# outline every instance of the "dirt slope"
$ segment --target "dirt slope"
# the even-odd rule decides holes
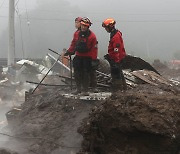
[[[142,154],[146,153],[155,154],[178,154],[180,145],[180,87],[176,87],[176,88],[164,86],[157,87],[144,84],[137,87],[126,92],[121,92],[114,94],[111,98],[106,101],[91,102],[68,99],[61,96],[64,92],[69,93],[70,89],[44,88],[30,96],[26,102],[22,104],[22,111],[19,113],[16,124],[14,128],[14,134],[25,138],[20,140],[25,142],[28,140],[30,144],[25,154],[73,154],[77,153],[110,154],[124,154],[128,153],[137,154]]]
[[[49,89],[40,92],[42,93],[31,95],[28,100],[23,104],[22,109],[18,117],[18,124],[14,130],[15,134],[22,137],[34,137],[34,141],[27,150],[27,154],[29,153],[46,154],[59,154],[59,153],[63,154],[74,153],[79,151],[81,145],[82,137],[78,132],[77,134],[77,129],[80,125],[83,118],[87,117],[89,113],[91,108],[95,106],[98,102],[91,102],[91,103],[84,101],[79,101],[68,99],[66,99],[59,94],[63,92],[61,90],[53,89]]]
[[[179,91],[173,90],[168,87],[161,87],[162,89],[153,86],[146,85],[138,87],[137,89],[130,90],[124,93],[119,92],[103,103],[91,113],[89,118],[85,121],[79,129],[79,132],[83,135],[84,139],[83,144],[82,153],[86,152],[96,154],[124,154],[128,153],[137,154],[143,154],[148,153],[152,154],[156,153],[161,154],[174,154],[180,152],[180,95]]]

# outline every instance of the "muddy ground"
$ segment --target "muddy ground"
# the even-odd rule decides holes
[[[137,88],[123,93],[119,92],[115,94],[109,99],[101,104],[100,106],[92,111],[90,115],[83,123],[78,132],[82,134],[84,138],[82,151],[81,154],[86,152],[90,153],[99,154],[115,154],[120,153],[124,154],[128,153],[137,154],[143,154],[148,153],[152,154],[156,153],[160,154],[165,153],[171,154],[180,152],[180,95],[179,91],[172,91],[168,88],[162,87],[162,89],[151,86],[144,85]]]
[[[70,88],[39,88],[41,89],[28,97],[26,101],[22,105],[17,117],[10,122],[12,133],[15,137],[16,141],[26,143],[25,150],[13,150],[21,154],[76,154],[74,153],[88,154],[143,154],[147,153],[152,154],[179,154],[180,150],[180,87],[169,87],[164,85],[157,87],[147,84],[143,84],[133,89],[129,89],[125,92],[118,92],[105,101],[89,101],[68,99],[63,97],[61,93],[70,93]],[[158,69],[161,73],[162,69]]]
[[[160,88],[148,85],[142,85],[135,89],[128,90],[127,92],[120,92],[114,95],[106,101],[95,101],[91,102],[85,101],[79,101],[65,98],[61,96],[62,89],[45,89],[40,93],[32,95],[22,106],[22,110],[19,115],[16,124],[16,126],[13,131],[16,136],[23,138],[18,139],[25,142],[27,141],[31,144],[27,148],[26,154],[60,154],[74,154],[79,152],[84,153],[104,154],[125,153],[174,153],[178,153],[180,145],[180,92],[176,89],[162,86]]]
[[[82,149],[80,150],[79,154],[148,154],[180,154],[180,86],[164,86],[166,85],[153,86],[146,84],[143,85],[138,85],[138,87],[129,90],[125,92],[119,92],[115,94],[110,98],[106,101],[101,103],[101,104],[98,108],[94,108],[90,114],[90,116],[83,121],[82,125],[78,128],[78,132],[83,135]],[[162,76],[168,79],[175,79],[179,82],[180,73],[179,69],[171,69],[166,65],[161,63],[157,63],[154,66]]]
[[[82,120],[87,117],[91,109],[96,106],[100,102],[92,101],[94,102],[82,101],[78,101],[70,99],[65,98],[61,96],[62,92],[62,89],[54,89],[48,88],[50,89],[45,89],[35,94],[31,95],[27,101],[22,105],[22,110],[19,114],[16,122],[16,126],[14,127],[13,131],[16,136],[21,136],[26,142],[27,138],[31,141],[31,143],[26,152],[28,154],[34,153],[41,154],[66,154],[70,153],[74,154],[79,151],[81,146],[82,136],[77,132],[77,128],[79,127]]]

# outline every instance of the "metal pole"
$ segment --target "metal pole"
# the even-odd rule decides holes
[[[70,54],[69,58],[70,56],[70,71],[71,83],[71,91],[72,89],[72,58]]]
[[[61,62],[60,61],[59,59],[58,62],[56,62],[63,66],[66,70],[70,71],[70,68],[65,65]],[[53,56],[48,53],[47,56],[48,56],[53,59],[56,60]],[[61,55],[60,54],[60,56],[61,56]]]
[[[35,88],[32,92],[32,95],[39,86],[40,84],[41,86],[41,84],[45,78],[48,74],[58,61],[60,57],[60,55],[57,60],[56,60],[52,66],[48,71],[46,74]]]
[[[8,53],[8,66],[12,65],[14,64],[15,50],[15,35],[14,20],[15,8],[14,4],[14,0],[9,0],[9,38]]]

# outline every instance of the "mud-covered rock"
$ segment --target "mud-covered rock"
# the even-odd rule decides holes
[[[94,109],[89,118],[85,120],[81,126],[78,131],[83,135],[84,139],[82,146],[82,152],[96,153],[99,154],[132,153],[142,154],[147,153],[168,153],[168,154],[180,152],[179,150],[180,144],[180,93],[175,94],[170,90],[163,90],[153,86],[146,86],[141,86],[136,89],[130,90],[126,92],[119,92],[115,94],[109,99],[101,104],[102,105]]]

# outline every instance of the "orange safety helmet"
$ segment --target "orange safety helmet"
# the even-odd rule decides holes
[[[88,26],[88,27],[92,25],[92,24],[89,18],[85,17],[83,19],[82,17],[81,24],[87,26]]]
[[[110,27],[111,28],[115,26],[116,22],[113,18],[108,18],[104,20],[102,24],[102,27],[106,28],[104,27]]]
[[[79,17],[75,18],[75,21],[81,22],[82,18],[83,17]]]

